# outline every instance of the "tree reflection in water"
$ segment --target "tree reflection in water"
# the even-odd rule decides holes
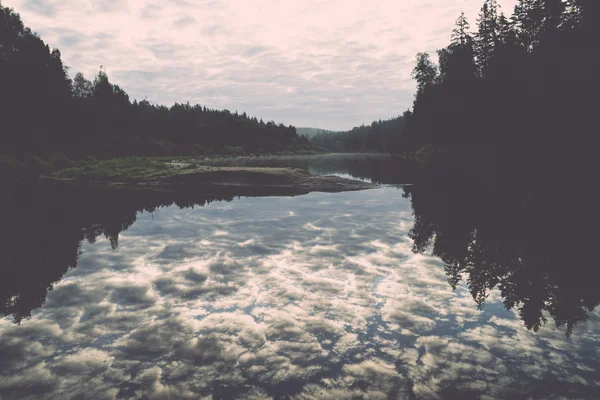
[[[84,239],[93,244],[101,236],[109,240],[113,250],[118,247],[119,234],[134,224],[138,212],[155,212],[158,208],[173,205],[183,208],[206,205],[214,201],[231,201],[236,194],[260,195],[260,193],[222,190],[218,194],[201,188],[193,191],[173,192],[153,190],[86,188],[69,185],[54,184],[12,190],[0,200],[4,211],[2,237],[3,248],[1,264],[2,277],[0,281],[0,312],[5,315],[11,315],[16,323],[29,318],[32,311],[44,304],[47,294],[69,269],[76,267]]]
[[[577,323],[585,320],[587,313],[600,303],[600,290],[584,257],[593,248],[585,242],[592,238],[575,229],[576,221],[563,218],[569,207],[569,191],[551,189],[537,190],[489,185],[443,184],[438,183],[404,186],[404,196],[411,199],[415,221],[409,235],[414,242],[413,251],[421,254],[431,247],[433,255],[443,260],[450,285],[455,289],[463,277],[475,301],[481,308],[492,289],[498,286],[507,309],[516,309],[527,328],[537,331],[546,321],[545,315],[550,315],[558,326],[565,326],[567,335],[571,334]],[[204,188],[176,193],[150,190],[83,188],[67,185],[52,186],[18,191],[2,198],[4,214],[2,273],[0,281],[0,313],[13,316],[15,324],[30,317],[33,310],[44,304],[47,294],[69,269],[76,267],[83,241],[93,242],[102,235],[109,240],[113,249],[117,248],[119,233],[129,228],[136,220],[137,212],[155,212],[158,208],[175,204],[181,208],[201,206],[217,200],[231,201],[235,196],[285,195],[294,193],[264,193],[233,188],[218,193]],[[369,175],[367,170],[356,173]]]
[[[443,260],[449,283],[453,288],[464,278],[475,301],[481,308],[492,289],[498,286],[506,309],[516,309],[527,328],[536,331],[546,322],[546,315],[550,315],[558,327],[565,326],[567,337],[571,334],[575,326],[586,319],[587,313],[600,304],[600,290],[586,256],[592,249],[589,239],[575,224],[581,223],[572,215],[581,204],[573,205],[569,191],[557,189],[550,185],[534,190],[530,187],[492,185],[444,184],[406,186],[404,196],[411,199],[415,221],[409,235],[414,242],[413,252],[422,253],[431,247],[433,255]]]

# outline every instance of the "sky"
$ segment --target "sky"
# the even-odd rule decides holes
[[[49,46],[60,49],[64,63],[70,67],[70,73],[83,72],[91,80],[102,64],[111,81],[127,91],[131,98],[170,106],[176,102],[188,102],[214,108],[242,112],[279,123],[342,131],[375,120],[393,118],[412,106],[415,88],[411,75],[416,53],[422,51],[432,52],[448,44],[453,23],[462,10],[468,15],[473,28],[482,0],[136,0],[2,0],[3,5],[19,11],[25,24],[38,33]],[[516,0],[500,0],[501,10],[510,15]]]

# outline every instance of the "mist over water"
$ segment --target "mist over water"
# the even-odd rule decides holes
[[[155,195],[92,195],[79,203],[82,209],[62,204],[39,211],[25,204],[38,229],[25,228],[28,219],[13,219],[25,227],[14,238],[31,238],[28,243],[12,241],[7,263],[13,262],[19,269],[4,278],[0,292],[13,291],[3,306],[6,317],[0,320],[0,395],[4,398],[120,398],[309,399],[400,398],[548,398],[547,393],[562,393],[564,397],[593,398],[599,394],[599,366],[600,315],[596,309],[577,321],[569,338],[545,310],[540,311],[548,321],[536,331],[527,329],[523,320],[534,308],[506,310],[502,291],[488,290],[485,303],[480,310],[468,287],[481,279],[474,274],[452,287],[448,270],[441,258],[431,255],[432,243],[424,254],[413,253],[415,213],[420,217],[419,230],[437,197],[414,187],[409,198],[403,187],[385,187],[367,191],[285,197],[189,199]],[[367,171],[381,171],[387,156],[366,156],[375,166],[338,172],[378,180]],[[343,156],[324,157],[322,172],[333,173]],[[301,157],[285,164],[318,168]],[[60,226],[50,223],[63,206],[65,215]],[[587,279],[571,269],[581,288]],[[515,280],[517,294],[527,286]],[[571,301],[580,294],[575,291],[565,297]],[[555,303],[557,308],[567,309],[568,302]],[[51,205],[52,195],[46,195],[43,202]],[[281,158],[259,162],[284,163]],[[16,314],[25,316],[15,325]]]

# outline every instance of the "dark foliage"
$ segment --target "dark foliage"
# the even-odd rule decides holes
[[[464,278],[476,303],[482,306],[491,289],[498,287],[508,309],[517,309],[527,328],[537,330],[549,315],[570,334],[578,322],[585,320],[587,313],[600,303],[597,276],[591,257],[593,225],[586,223],[595,212],[589,182],[597,169],[592,147],[600,59],[598,52],[600,2],[584,0],[519,0],[510,19],[500,13],[496,0],[485,0],[478,19],[476,33],[470,33],[464,14],[458,18],[449,46],[438,51],[438,65],[434,64],[427,53],[419,53],[413,75],[418,85],[413,111],[407,124],[412,150],[427,149],[432,156],[427,166],[427,182],[404,189],[414,205],[415,225],[411,233],[415,252],[424,252],[431,244],[433,254],[445,261],[449,282],[454,287]],[[568,215],[559,222],[556,215]]]
[[[61,153],[73,158],[81,158],[85,156],[108,157],[132,155],[201,154],[216,152],[226,147],[238,146],[262,152],[275,152],[282,148],[310,147],[307,139],[298,136],[294,127],[262,121],[242,113],[213,110],[198,105],[178,104],[168,107],[152,104],[145,100],[132,103],[124,90],[111,82],[102,68],[92,82],[78,72],[71,81],[58,50],[52,50],[34,33],[22,23],[19,15],[9,8],[0,6],[0,143],[1,153],[12,156],[28,165],[32,164],[32,155],[45,156],[55,153]]]
[[[582,0],[520,0],[510,20],[501,13],[495,0],[486,0],[479,14],[477,32],[470,33],[466,19],[462,15],[458,20],[449,46],[438,51],[439,65],[432,63],[427,53],[419,53],[414,73],[418,88],[409,125],[409,134],[414,150],[430,145],[438,148],[481,151],[500,160],[501,173],[535,180],[543,176],[569,176],[566,172],[572,165],[571,173],[584,170],[581,165],[594,125],[595,91],[598,86],[598,71],[600,64],[598,53],[598,2]]]
[[[407,147],[405,131],[406,121],[405,117],[411,113],[407,112],[405,115],[383,121],[374,121],[371,125],[356,127],[349,131],[335,132],[326,132],[318,133],[309,139],[312,143],[333,152],[398,152]]]

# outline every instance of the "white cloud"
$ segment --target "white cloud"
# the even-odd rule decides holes
[[[4,0],[5,4],[21,13],[25,23],[40,34],[50,46],[60,48],[66,64],[90,77],[104,64],[112,80],[128,91],[131,97],[169,105],[176,101],[198,103],[211,107],[245,111],[260,118],[301,126],[314,126],[331,129],[343,129],[400,114],[412,105],[414,85],[410,77],[415,54],[420,51],[433,51],[447,44],[454,20],[463,9],[474,24],[482,0],[428,1],[309,0],[289,1],[259,0],[180,0],[174,1],[134,0]],[[502,0],[503,10],[509,15],[516,0]]]

